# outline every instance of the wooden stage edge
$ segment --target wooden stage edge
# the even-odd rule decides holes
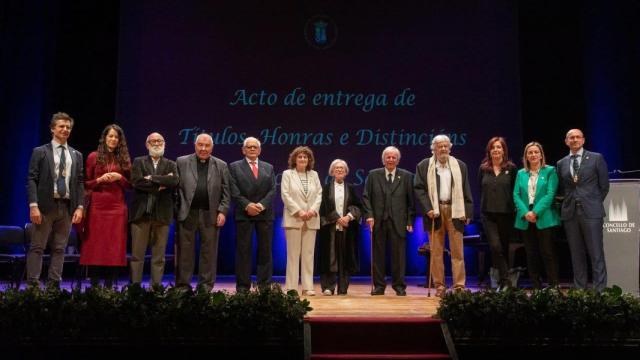
[[[436,314],[441,299],[435,297],[435,290],[431,289],[431,297],[427,297],[427,289],[414,286],[407,286],[407,296],[396,296],[395,291],[388,285],[384,296],[370,296],[371,285],[355,284],[350,286],[347,296],[325,296],[316,290],[316,296],[303,297],[310,301],[310,306],[314,309],[306,315],[312,317],[360,316],[365,317],[431,317]]]

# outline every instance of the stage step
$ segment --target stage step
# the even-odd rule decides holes
[[[311,316],[305,318],[304,330],[305,352],[305,359],[453,359],[457,358],[452,342],[448,342],[445,334],[448,334],[441,320],[425,317],[396,317],[380,316],[374,317],[352,316]]]

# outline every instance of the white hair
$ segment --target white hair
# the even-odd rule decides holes
[[[200,137],[207,137],[211,142],[213,146],[213,139],[211,135],[207,133],[200,133],[196,138],[194,143],[198,143],[197,142]]]
[[[329,173],[330,176],[333,176],[333,172],[336,166],[341,165],[345,168],[345,169],[347,176],[349,172],[349,168],[346,162],[347,161],[345,161],[341,159],[336,159],[331,162],[328,173]]]
[[[388,146],[382,151],[381,160],[382,158],[382,162],[384,165],[384,161],[385,153],[392,151],[396,152],[398,156],[398,161],[400,161],[401,155],[400,150],[394,146]]]
[[[256,142],[259,148],[261,147],[261,143],[257,138],[253,137],[248,137],[244,139],[243,143],[243,147],[246,147],[248,142],[251,141],[252,141]]]
[[[451,149],[453,145],[450,140],[450,139],[447,135],[441,134],[439,134],[432,139],[431,146],[432,154],[435,150],[436,143],[441,142],[447,142],[449,145],[449,150]]]

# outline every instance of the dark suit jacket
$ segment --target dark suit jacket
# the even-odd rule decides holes
[[[390,215],[396,231],[402,237],[406,237],[406,226],[413,225],[415,214],[413,190],[413,174],[403,169],[397,168],[396,172],[396,176],[390,190],[392,194]],[[386,187],[385,168],[379,168],[370,171],[365,182],[365,187],[363,195],[363,201],[364,219],[373,218],[376,223],[381,224],[384,210]]]
[[[230,164],[229,169],[231,180],[230,186],[232,198],[235,204],[235,220],[274,220],[274,213],[272,207],[272,203],[276,190],[275,174],[272,165],[261,160],[258,161],[258,179],[254,178],[251,168],[245,158]],[[246,213],[245,209],[250,202],[257,203],[264,205],[264,211],[255,216],[250,216]]]
[[[27,183],[27,190],[29,203],[38,203],[39,210],[43,213],[49,213],[54,207],[54,183],[56,176],[56,172],[52,144],[48,143],[33,149],[30,161]],[[68,192],[70,201],[69,204],[69,213],[71,214],[80,205],[84,205],[83,164],[83,159],[82,154],[67,144],[72,161]]]
[[[149,155],[135,158],[131,170],[131,182],[135,191],[131,207],[129,213],[131,222],[141,219],[146,215],[151,219],[160,221],[169,225],[174,215],[174,191],[179,182],[179,178],[176,163],[173,161],[163,157],[159,161],[156,169],[154,171],[153,160]],[[151,213],[147,214],[147,206],[149,206]],[[164,190],[159,190],[160,186],[164,186]],[[151,179],[144,179],[150,174]]]
[[[586,218],[603,218],[605,214],[603,202],[609,191],[609,185],[608,168],[603,156],[601,154],[584,150],[578,174],[579,178],[578,182],[574,184],[570,169],[572,165],[570,156],[568,155],[557,162],[557,171],[560,179],[558,190],[558,195],[564,197],[561,209],[561,220],[567,220],[573,218],[575,210],[575,202],[577,197],[581,201],[582,207]]]
[[[209,210],[212,216],[206,216],[207,220],[212,222],[206,225],[212,226],[215,225],[217,213],[227,214],[230,203],[230,178],[227,164],[223,161],[213,156],[209,158],[207,183],[207,187],[209,198]],[[193,198],[195,194],[198,178],[197,163],[198,159],[195,153],[177,158],[177,166],[179,178],[178,197],[178,206],[177,221],[184,221],[188,216]]]
[[[427,178],[428,167],[430,158],[425,158],[417,165],[414,184],[415,194],[417,199],[423,210],[423,225],[426,232],[430,231],[432,219],[427,216],[427,212],[434,209],[434,204],[432,204],[428,193]],[[465,215],[466,219],[473,219],[473,200],[468,178],[468,171],[465,163],[455,158],[458,162],[461,173],[463,195],[464,199]],[[453,219],[454,226],[458,231],[463,232],[465,223],[459,219]],[[441,225],[441,217],[435,218],[435,228],[439,229]],[[439,191],[440,185],[439,176],[436,175],[436,183]],[[453,183],[453,175],[452,177],[452,185]]]

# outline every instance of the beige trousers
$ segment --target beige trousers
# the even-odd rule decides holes
[[[291,228],[285,228],[285,233],[287,248],[286,279],[285,286],[286,290],[298,290],[299,275],[301,270],[301,274],[302,290],[313,290],[314,250],[315,252],[316,229],[307,229],[306,224],[301,229]]]
[[[431,242],[432,270],[432,277],[435,288],[446,288],[444,269],[443,251],[445,240],[445,230],[448,235],[451,256],[451,265],[453,277],[453,288],[463,289],[465,286],[465,279],[466,275],[465,270],[464,256],[463,233],[459,232],[454,226],[451,216],[451,205],[440,204],[439,207],[442,226],[435,231],[434,238]]]

